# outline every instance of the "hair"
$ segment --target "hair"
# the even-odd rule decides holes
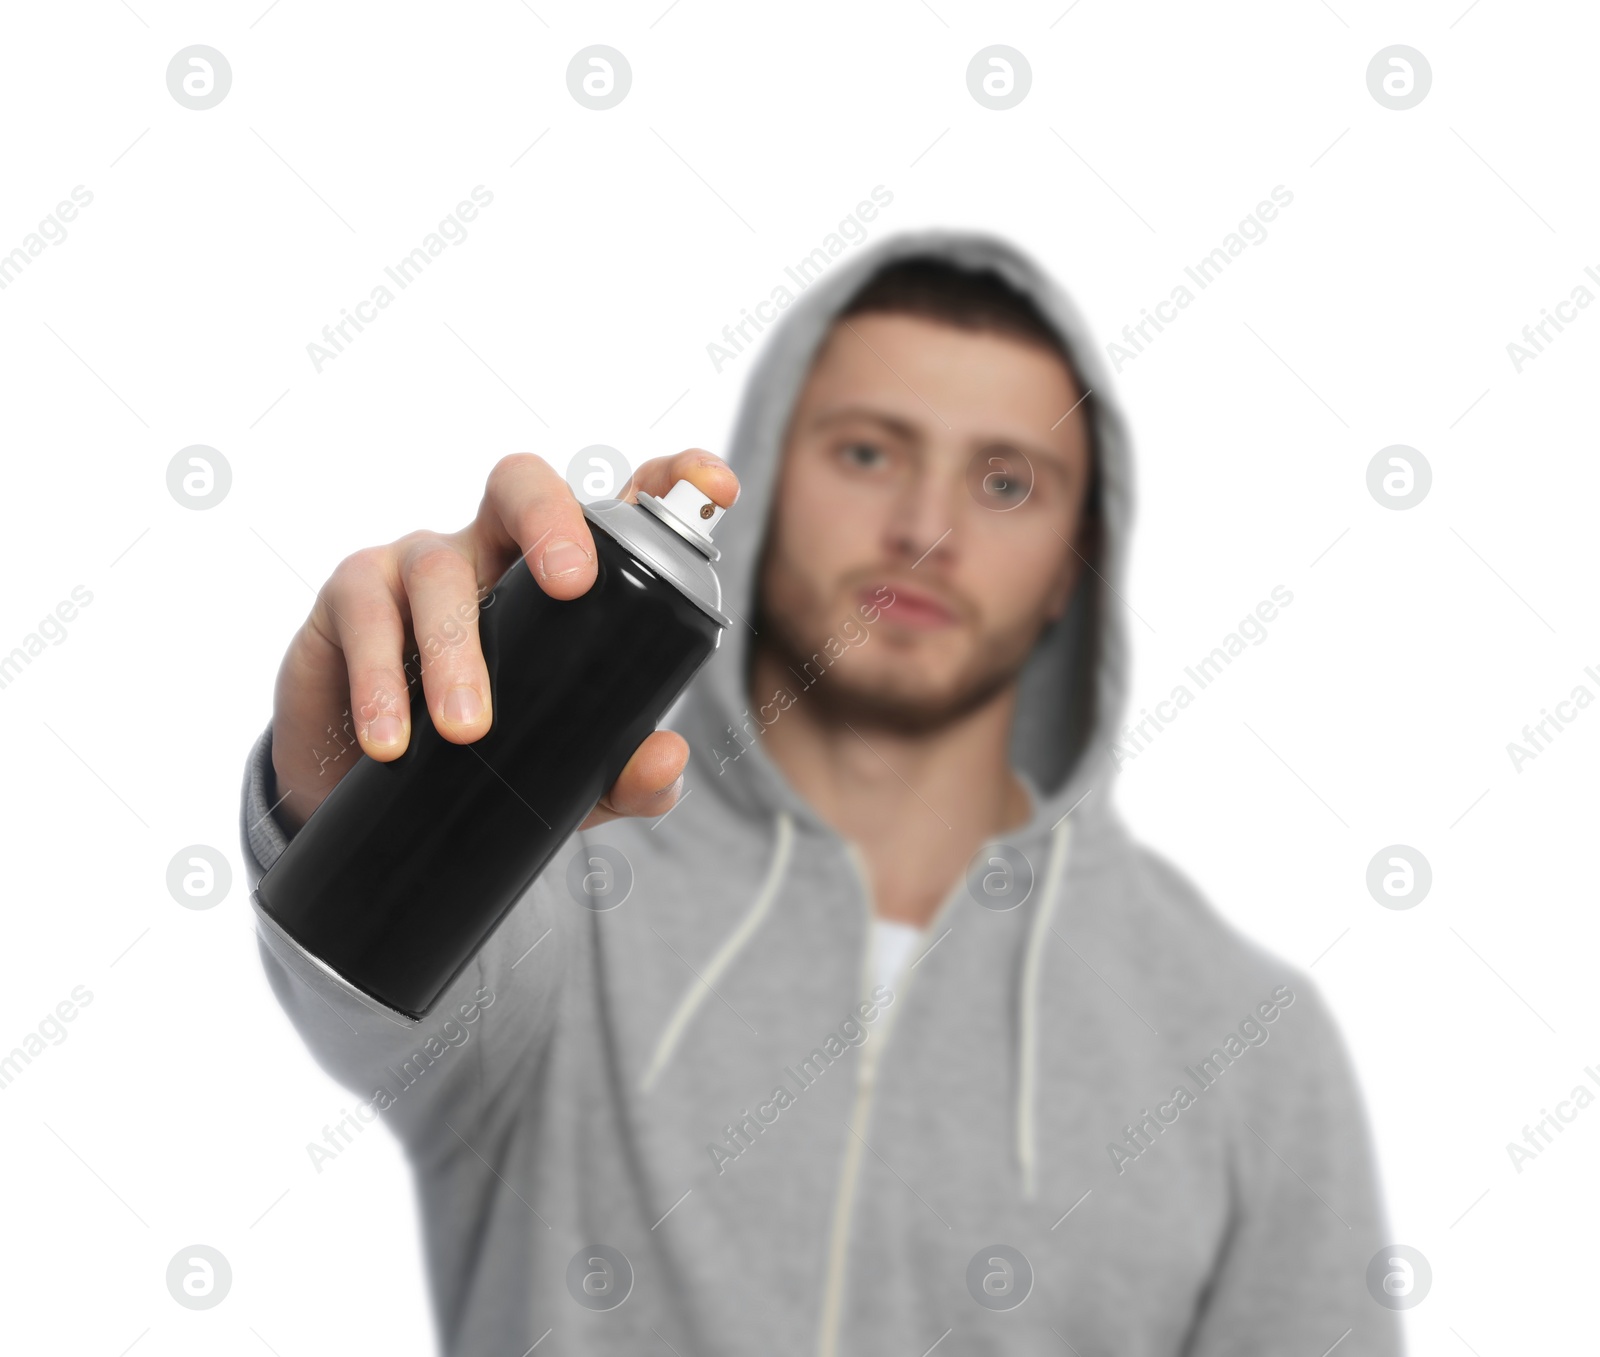
[[[1097,399],[1080,377],[1073,355],[1063,337],[1029,294],[1017,288],[993,268],[969,269],[932,256],[910,256],[883,267],[858,289],[835,318],[835,324],[864,313],[892,313],[926,318],[964,329],[996,333],[1044,347],[1060,358],[1082,396],[1081,407],[1089,430],[1090,484],[1083,510],[1085,540],[1098,549],[1101,524],[1100,466]]]
[[[849,300],[837,318],[841,320],[871,311],[917,315],[967,329],[992,331],[1032,342],[1055,351],[1076,375],[1071,356],[1060,336],[1029,295],[1016,288],[991,268],[976,270],[957,266],[938,258],[917,256],[897,261],[874,274]]]

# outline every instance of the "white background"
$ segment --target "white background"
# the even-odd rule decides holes
[[[432,1338],[409,1181],[396,1146],[374,1129],[317,1174],[305,1150],[352,1100],[313,1065],[269,994],[257,958],[238,849],[237,785],[284,647],[339,557],[417,527],[463,525],[496,457],[529,448],[560,466],[584,444],[613,443],[635,461],[695,444],[722,450],[749,354],[715,373],[705,347],[879,184],[894,194],[870,236],[925,224],[980,226],[1006,233],[1059,274],[1105,342],[1156,303],[1278,183],[1295,197],[1257,244],[1116,379],[1136,434],[1140,498],[1130,590],[1137,709],[1158,699],[1278,584],[1295,598],[1254,647],[1123,772],[1119,798],[1136,831],[1173,858],[1241,928],[1312,973],[1332,1001],[1357,1062],[1379,1143],[1394,1236],[1431,1260],[1434,1290],[1406,1319],[1415,1354],[1567,1351],[1590,1334],[1600,1110],[1588,1109],[1519,1175],[1504,1148],[1599,1065],[1591,855],[1600,710],[1590,708],[1519,773],[1505,746],[1600,664],[1592,591],[1597,306],[1517,373],[1505,346],[1600,266],[1593,146],[1600,25],[1588,6],[1297,0],[1235,5],[1052,3],[619,4],[323,5],[96,3],[7,7],[0,77],[5,143],[0,252],[15,248],[80,183],[94,202],[0,294],[6,520],[0,653],[82,585],[94,601],[0,696],[7,914],[0,964],[0,1051],[12,1047],[79,984],[94,1000],[1,1096],[6,1349],[92,1353],[425,1352]],[[305,349],[479,183],[495,200],[448,253],[319,374]],[[178,1308],[162,1284],[168,1258],[197,1241],[222,1249],[235,1270],[228,1302],[203,1314]],[[235,865],[233,893],[214,911],[179,909],[164,885],[169,860],[195,842],[218,847]],[[1365,890],[1367,861],[1394,842],[1426,854],[1435,884],[1417,909],[1386,911]],[[1367,493],[1366,464],[1393,442],[1420,449],[1435,479],[1420,507],[1395,513]],[[1020,106],[995,113],[967,93],[967,61],[993,42],[1024,52],[1034,83]],[[568,59],[594,42],[625,53],[634,85],[616,109],[587,110],[566,89]],[[1434,71],[1427,99],[1396,113],[1368,94],[1368,59],[1395,42],[1421,49]],[[225,53],[234,84],[212,110],[182,108],[165,86],[168,59],[194,42]],[[219,507],[195,513],[167,493],[167,463],[196,442],[222,450],[234,483]]]

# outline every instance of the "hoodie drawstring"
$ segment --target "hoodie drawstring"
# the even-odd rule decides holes
[[[685,992],[657,1044],[654,1054],[641,1083],[641,1091],[648,1091],[667,1064],[698,1009],[724,972],[758,928],[776,896],[788,866],[793,838],[792,819],[788,812],[780,810],[776,818],[776,843],[767,876],[751,908],[713,956],[702,975],[698,975]]]
[[[1040,903],[1031,922],[1024,960],[1018,1019],[1019,1032],[1015,1123],[1016,1149],[1025,1199],[1036,1196],[1036,1096],[1038,980],[1043,942],[1059,903],[1071,839],[1070,819],[1063,817],[1052,832],[1052,846]],[[641,1091],[648,1091],[667,1065],[706,996],[759,927],[777,895],[788,867],[793,841],[793,822],[786,810],[776,816],[776,841],[768,873],[750,909],[716,952],[705,969],[686,990],[661,1035],[641,1083]]]
[[[1024,1197],[1031,1200],[1036,1194],[1036,1148],[1035,1097],[1037,1054],[1037,1009],[1038,974],[1042,944],[1060,897],[1071,836],[1070,821],[1065,815],[1052,832],[1052,847],[1042,898],[1032,921],[1024,960],[1022,984],[1019,1000],[1019,1033],[1017,1078],[1016,1147]]]

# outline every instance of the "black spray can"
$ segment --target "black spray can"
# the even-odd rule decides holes
[[[597,553],[597,579],[585,595],[563,602],[545,595],[520,556],[482,604],[477,624],[491,688],[492,730],[472,745],[455,745],[440,737],[414,684],[411,742],[403,755],[388,764],[362,756],[287,845],[252,895],[262,934],[288,964],[319,967],[361,1002],[403,1023],[421,1020],[597,802],[715,649],[726,626],[709,533],[723,511],[687,481],[679,481],[665,497],[599,501],[584,507]]]

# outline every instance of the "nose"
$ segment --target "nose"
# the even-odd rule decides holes
[[[913,567],[924,562],[943,564],[953,558],[955,549],[955,527],[959,505],[955,502],[962,492],[961,476],[944,465],[943,459],[921,458],[902,484],[887,526],[887,546],[893,558]]]

